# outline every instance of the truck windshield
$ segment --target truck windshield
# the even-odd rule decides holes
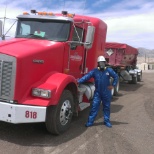
[[[31,20],[19,19],[16,34],[16,38],[27,38],[40,39],[44,39],[56,41],[67,41],[69,36],[70,28],[70,22],[66,21],[48,20]]]

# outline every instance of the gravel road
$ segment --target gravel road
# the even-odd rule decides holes
[[[55,136],[48,134],[45,128],[45,125],[41,123],[35,124],[24,124],[16,125],[0,122],[0,154],[154,154],[154,99],[153,101],[154,93],[154,71],[143,71],[143,81],[136,84],[128,84],[124,82],[120,84],[120,90],[119,95],[112,99],[111,112],[111,121],[113,126],[112,128],[108,128],[103,125],[103,121],[101,109],[95,121],[94,127],[86,128],[84,126],[89,112],[89,108],[79,113],[79,117],[74,117],[71,126],[69,130],[63,134],[59,136]]]

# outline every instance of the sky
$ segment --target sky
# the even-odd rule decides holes
[[[5,28],[4,33],[6,33],[14,22],[17,16],[21,14],[26,11],[26,12],[30,12],[31,9],[34,9],[38,11],[44,11],[48,12],[58,13],[64,10],[68,11],[69,13],[73,13],[82,15],[91,16],[99,18],[105,22],[108,26],[107,31],[106,42],[114,42],[125,43],[136,48],[142,47],[148,49],[154,49],[154,0],[99,0],[93,1],[95,0],[11,0],[13,1],[7,0],[0,0],[0,20],[3,20],[6,16],[5,24]],[[7,39],[14,36],[16,23],[7,34]]]

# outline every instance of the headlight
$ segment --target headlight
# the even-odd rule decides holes
[[[32,91],[32,95],[35,96],[45,98],[51,98],[51,91],[50,90],[46,90],[37,88],[33,88]]]

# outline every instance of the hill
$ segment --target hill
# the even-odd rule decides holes
[[[138,48],[139,54],[138,55],[137,62],[138,64],[142,63],[147,62],[147,63],[154,62],[154,49],[152,50],[147,49],[143,48]]]
[[[154,49],[152,50],[147,49],[143,48],[138,48],[139,54],[138,56],[141,57],[147,57],[154,58]]]

